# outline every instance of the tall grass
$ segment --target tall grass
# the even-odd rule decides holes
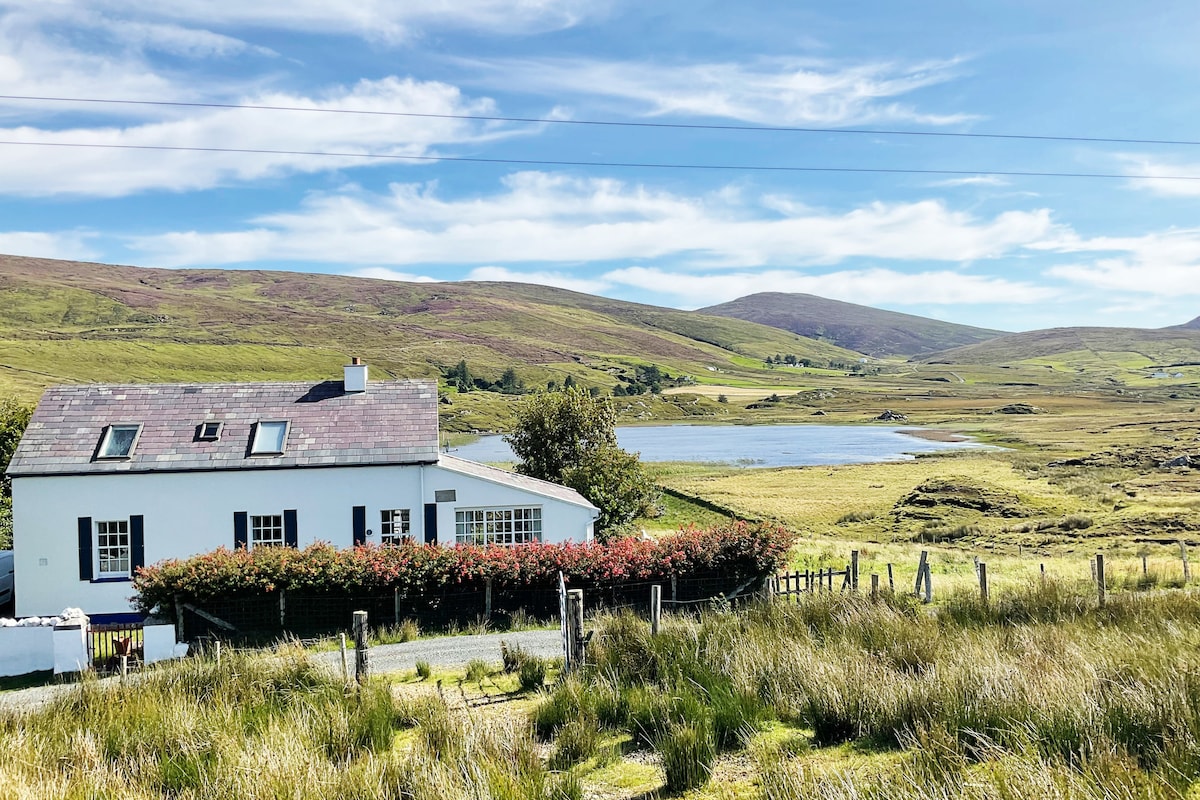
[[[437,696],[418,703],[396,704],[389,684],[377,680],[348,693],[337,678],[312,664],[296,651],[273,655],[224,654],[221,664],[201,657],[148,671],[124,684],[86,680],[43,709],[23,714],[0,714],[0,796],[7,798],[239,798],[354,799],[393,798],[578,798],[582,792],[575,777],[555,775],[543,765],[530,726],[521,722],[487,724],[452,713]]]
[[[907,753],[890,772],[860,777],[870,789],[854,795],[860,778],[817,779],[803,768],[780,767],[763,779],[765,797],[915,797],[926,777],[937,790],[925,796],[1157,797],[1184,790],[1200,775],[1200,595],[1185,592],[1110,596],[1106,608],[1098,608],[1093,587],[1041,581],[983,603],[974,592],[954,596],[934,612],[903,596],[870,599],[831,593],[801,596],[799,603],[754,606],[743,614],[711,613],[697,620],[672,620],[653,638],[644,622],[625,615],[601,621],[588,669],[558,686],[534,713],[540,734],[551,737],[567,721],[584,716],[632,734],[637,744],[658,749],[673,789],[692,785],[693,776],[708,774],[707,742],[715,749],[740,748],[771,715],[808,731],[817,747],[846,742]],[[987,790],[962,788],[962,777],[978,771]],[[1042,784],[1059,787],[1046,795],[1035,791]]]

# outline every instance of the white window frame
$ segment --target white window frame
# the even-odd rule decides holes
[[[542,541],[542,506],[509,506],[484,508],[455,508],[455,541],[459,544],[512,546]]]
[[[141,423],[124,422],[111,424],[105,428],[97,453],[97,459],[104,460],[126,460],[131,458],[137,446],[142,428]],[[133,429],[134,434],[128,448],[122,453],[108,453],[107,451],[112,441],[113,434],[117,430],[128,430]]]
[[[201,441],[219,441],[223,426],[222,421],[207,420],[200,423],[197,430],[197,439]],[[211,434],[207,433],[209,426],[215,426]]]
[[[256,423],[249,453],[253,456],[275,456],[282,455],[286,450],[287,441],[290,431],[290,422],[286,420],[261,420]],[[265,426],[274,426],[283,425],[283,431],[280,441],[280,448],[268,450],[260,446],[260,434]]]
[[[132,554],[130,530],[130,522],[127,518],[118,520],[99,520],[94,523],[94,539],[95,579],[130,578]]]
[[[258,547],[282,547],[286,545],[283,517],[283,513],[278,514],[250,515],[248,523],[248,544],[251,549]]]
[[[381,517],[380,536],[380,545],[398,545],[412,539],[411,526],[411,509],[383,509],[380,513]]]

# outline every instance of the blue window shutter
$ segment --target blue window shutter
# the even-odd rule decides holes
[[[357,547],[366,543],[366,506],[354,506],[352,510],[353,544]]]
[[[435,544],[438,542],[437,519],[437,512],[438,508],[436,503],[426,503],[424,509],[424,542],[427,544]]]
[[[293,548],[298,547],[297,510],[284,510],[283,515],[284,535],[285,545]]]
[[[94,576],[93,569],[92,525],[92,517],[79,517],[78,522],[79,576],[80,581],[92,581]]]
[[[247,512],[234,512],[234,549],[246,549],[248,545],[248,517]]]
[[[145,565],[144,540],[144,517],[140,515],[130,516],[130,553],[131,557],[130,570],[130,578],[135,577],[137,570]]]

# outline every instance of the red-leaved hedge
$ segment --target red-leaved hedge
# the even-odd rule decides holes
[[[740,582],[773,574],[782,566],[795,537],[783,527],[769,523],[732,522],[707,529],[685,528],[678,533],[651,540],[625,538],[602,544],[533,544],[510,547],[442,546],[435,545],[363,546],[341,551],[328,544],[315,544],[301,550],[278,547],[231,551],[224,549],[182,560],[168,560],[139,570],[134,580],[136,605],[146,613],[173,607],[175,596],[187,602],[257,596],[280,590],[349,596],[370,596],[398,591],[407,598],[451,586],[475,587],[489,578],[499,587],[550,587],[561,570],[569,583],[582,586],[688,577],[722,577]]]

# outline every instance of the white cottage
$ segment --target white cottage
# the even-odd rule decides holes
[[[12,481],[17,615],[48,615],[70,606],[98,615],[130,613],[131,575],[138,566],[211,551],[219,547],[305,546],[321,540],[343,548],[365,543],[390,544],[408,539],[435,544],[591,541],[597,509],[572,489],[438,453],[437,384],[424,380],[367,381],[367,366],[354,361],[342,381],[235,384],[87,385],[53,387],[45,392],[7,469]]]

